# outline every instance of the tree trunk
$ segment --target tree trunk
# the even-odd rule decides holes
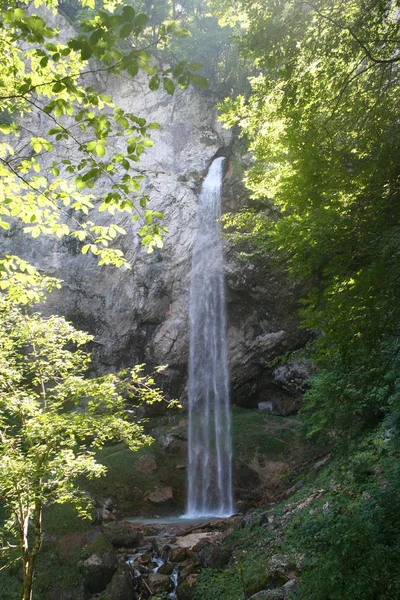
[[[32,558],[31,556],[24,561],[23,568],[23,587],[21,600],[32,600],[33,573],[33,565]]]
[[[21,600],[32,600],[32,595],[34,572],[35,561],[41,547],[42,539],[42,504],[40,500],[35,503],[34,516],[34,537],[32,549],[30,550],[28,546],[28,542],[26,540],[26,545],[23,550],[23,587]]]

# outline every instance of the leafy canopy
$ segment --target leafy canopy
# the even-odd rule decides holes
[[[0,293],[0,494],[7,516],[1,535],[0,557],[7,559],[15,546],[23,568],[23,599],[31,598],[34,567],[42,542],[42,515],[44,507],[51,503],[72,503],[83,517],[90,515],[90,501],[77,482],[78,478],[100,477],[107,469],[96,460],[96,451],[112,440],[124,441],[132,451],[149,442],[150,438],[144,434],[140,422],[129,420],[125,409],[127,397],[139,402],[155,402],[163,399],[152,377],[143,375],[140,366],[118,375],[112,374],[96,378],[86,378],[90,355],[86,349],[93,336],[77,330],[62,317],[56,316],[46,318],[31,310],[33,302],[44,301],[43,290],[59,286],[56,280],[42,276],[30,266],[13,257],[7,257],[7,269],[2,281],[9,281],[8,291]],[[23,292],[18,293],[21,267],[29,270],[31,284],[27,287],[21,278]]]
[[[134,220],[141,220],[139,235],[150,253],[155,246],[162,247],[162,233],[167,229],[159,223],[163,216],[147,207],[149,197],[141,191],[141,176],[135,168],[146,148],[153,145],[149,135],[158,125],[115,106],[109,97],[92,87],[96,73],[135,77],[140,70],[147,76],[150,90],[157,89],[161,81],[169,94],[174,92],[175,82],[185,89],[191,82],[204,84],[184,61],[167,68],[158,67],[150,54],[157,44],[166,44],[173,35],[182,36],[182,30],[173,23],[159,25],[155,41],[147,42],[143,34],[149,18],[144,12],[136,12],[133,6],[109,2],[80,23],[80,34],[70,27],[64,17],[58,15],[58,3],[52,0],[36,0],[34,7],[26,0],[20,2],[2,3],[0,17],[0,44],[2,55],[0,71],[0,227],[7,230],[16,218],[23,223],[24,231],[35,237],[44,234],[77,237],[83,253],[89,252],[99,257],[99,263],[130,267],[121,251],[113,246],[116,239],[126,231],[114,223],[107,225],[96,223],[96,211],[113,214],[117,211],[134,212]],[[82,0],[81,6],[94,9],[94,0]],[[117,152],[110,142],[119,137]]]
[[[238,19],[247,26],[240,41],[241,50],[259,72],[251,80],[252,91],[249,96],[226,100],[223,110],[227,125],[238,124],[248,139],[256,161],[245,177],[247,184],[261,208],[248,209],[229,221],[250,240],[259,252],[267,251],[286,261],[291,276],[309,283],[310,293],[303,303],[303,325],[316,333],[311,353],[320,371],[314,378],[306,407],[311,432],[338,432],[373,424],[393,403],[399,390],[398,376],[400,284],[400,248],[399,157],[400,143],[399,102],[399,2],[386,0],[318,0],[307,2],[300,0],[278,1],[267,0],[256,3],[244,1],[237,2]],[[220,6],[232,18],[231,8],[222,2]],[[265,202],[278,208],[278,213],[265,208]]]

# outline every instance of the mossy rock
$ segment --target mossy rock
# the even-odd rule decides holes
[[[140,545],[143,541],[143,537],[141,532],[137,530],[133,524],[128,522],[112,522],[104,525],[103,528],[104,538],[115,547],[121,547],[132,548]]]

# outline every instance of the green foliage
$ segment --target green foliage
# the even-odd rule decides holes
[[[254,63],[259,73],[251,79],[252,91],[248,98],[227,99],[223,107],[224,119],[228,125],[238,124],[248,139],[256,161],[245,177],[256,204],[230,220],[241,236],[252,243],[257,252],[267,252],[286,263],[291,277],[308,282],[310,292],[303,302],[303,325],[316,333],[311,355],[322,372],[312,380],[312,390],[306,397],[306,416],[311,418],[310,431],[328,433],[339,441],[343,431],[372,425],[388,410],[398,387],[396,376],[399,341],[400,302],[399,203],[399,72],[397,3],[388,1],[366,3],[360,0],[321,0],[307,5],[297,0],[283,3],[270,0],[262,4],[236,3],[236,17],[248,26],[240,42],[243,54]],[[232,8],[221,2],[220,8],[232,20]]]
[[[8,3],[0,8],[0,44],[2,48],[0,110],[2,116],[0,124],[0,226],[7,231],[16,218],[23,223],[23,230],[35,238],[42,234],[73,237],[82,243],[82,252],[97,256],[100,264],[130,267],[123,254],[114,244],[126,231],[116,224],[102,225],[96,223],[96,213],[106,211],[112,216],[117,211],[134,212],[134,220],[141,219],[139,234],[149,252],[162,245],[162,234],[167,230],[160,222],[164,215],[147,208],[148,196],[141,191],[141,176],[134,170],[144,151],[153,144],[149,135],[158,125],[114,105],[109,97],[95,90],[90,83],[96,72],[134,77],[140,70],[148,76],[150,89],[157,89],[161,79],[168,93],[173,93],[176,83],[185,89],[190,83],[204,84],[185,61],[164,69],[157,67],[149,50],[154,50],[157,44],[167,45],[171,36],[183,34],[174,24],[158,24],[156,37],[149,46],[144,37],[148,16],[129,5],[107,2],[94,10],[94,1],[79,1],[76,6],[87,7],[91,12],[80,24],[80,32],[73,36],[50,25],[57,13],[57,3],[50,0],[37,0],[33,8],[28,1]],[[44,129],[44,136],[37,135],[35,125],[27,126],[27,119],[40,120],[40,130]],[[114,152],[109,140],[118,136],[120,151]],[[40,14],[33,13],[40,8]]]
[[[111,440],[122,440],[132,451],[149,441],[139,423],[128,421],[125,409],[125,396],[132,397],[137,401],[155,401],[163,399],[160,392],[154,385],[154,380],[141,374],[139,366],[131,372],[89,379],[84,376],[91,357],[84,349],[93,337],[77,330],[62,317],[52,316],[45,318],[29,309],[33,301],[44,300],[40,287],[43,283],[37,273],[29,271],[27,275],[32,295],[22,294],[20,300],[15,294],[15,287],[9,286],[10,294],[0,294],[0,495],[7,514],[2,534],[1,558],[15,558],[13,548],[17,548],[23,567],[23,599],[30,599],[34,564],[42,543],[42,517],[44,506],[51,504],[72,504],[81,516],[89,517],[90,501],[77,482],[78,478],[97,478],[107,470],[97,459],[95,453]],[[53,286],[55,282],[45,277],[44,285]],[[10,269],[11,280],[19,273]]]
[[[397,442],[398,430],[386,421],[378,432],[368,437],[338,462],[330,473],[329,491],[323,498],[315,502],[297,516],[287,537],[305,556],[305,568],[301,578],[301,597],[306,600],[387,599],[397,597],[399,593],[400,526],[397,517],[399,509],[400,487]]]
[[[262,455],[278,460],[282,458],[288,459],[293,449],[294,454],[300,452],[299,425],[296,420],[291,420],[285,417],[276,416],[261,412],[255,416],[254,411],[238,407],[233,407],[232,416],[232,436],[235,455],[237,460],[252,461],[256,447]],[[250,446],[249,439],[253,440]]]
[[[268,508],[266,513],[247,513],[245,521],[222,543],[233,550],[233,562],[223,571],[205,570],[200,573],[195,598],[206,600],[216,597],[238,599],[248,597],[260,590],[279,588],[287,581],[290,573],[295,573],[299,588],[299,598],[306,600],[385,600],[399,597],[400,527],[398,516],[400,507],[399,446],[400,420],[397,412],[388,418],[372,433],[365,435],[345,451],[330,460],[321,470],[312,469],[306,474],[302,473],[302,485],[296,493],[282,502]]]
[[[194,596],[194,600],[213,600],[216,598],[224,598],[224,600],[240,600],[244,599],[242,584],[239,573],[237,571],[230,569],[231,570],[218,571],[210,569],[204,569],[201,573],[200,577],[195,589]]]

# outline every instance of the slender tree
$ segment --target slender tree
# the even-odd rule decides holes
[[[127,421],[124,397],[135,397],[136,401],[154,402],[162,400],[161,392],[155,387],[153,378],[142,375],[138,367],[121,376],[113,375],[89,379],[85,375],[91,356],[85,349],[93,336],[77,330],[62,317],[56,316],[45,318],[31,310],[33,301],[44,300],[43,290],[59,285],[56,280],[42,276],[30,266],[9,256],[3,281],[8,283],[7,289],[0,294],[0,498],[8,514],[2,530],[2,544],[1,553],[7,555],[15,538],[22,566],[23,582],[21,600],[31,600],[36,559],[40,550],[43,536],[42,520],[44,507],[52,503],[72,503],[83,517],[90,514],[90,502],[76,479],[100,477],[107,469],[96,460],[96,451],[110,440],[124,441],[133,451],[149,441],[138,422]],[[21,268],[29,271],[21,286],[17,280]]]

